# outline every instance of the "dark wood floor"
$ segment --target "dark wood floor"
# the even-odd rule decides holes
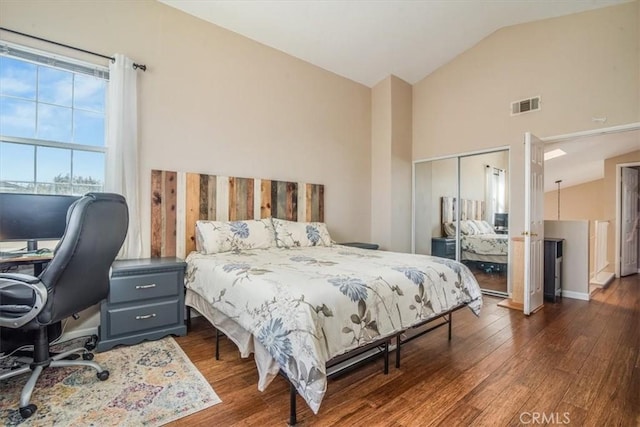
[[[476,425],[480,426],[566,424],[578,426],[640,426],[640,276],[636,275],[612,282],[609,288],[596,294],[590,302],[565,299],[558,303],[546,303],[543,310],[527,318],[518,312],[497,306],[499,299],[487,297],[480,318],[476,318],[466,309],[454,313],[453,341],[447,341],[445,327],[403,346],[402,369],[391,368],[389,375],[381,374],[382,361],[375,361],[351,373],[329,382],[328,390],[318,415],[314,415],[299,397],[299,425],[423,426],[432,425]],[[213,330],[205,321],[196,321],[188,335],[176,340],[212,385],[224,403],[172,423],[185,426],[268,425],[286,425],[288,417],[288,385],[278,377],[263,394],[257,390],[257,375],[254,361],[240,359],[232,343],[222,339],[220,362],[214,359]]]

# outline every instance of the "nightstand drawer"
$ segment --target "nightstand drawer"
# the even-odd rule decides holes
[[[140,331],[158,328],[169,325],[174,325],[180,323],[179,320],[178,298],[154,304],[148,304],[118,309],[112,309],[108,311],[109,329],[109,336],[115,336]]]
[[[432,238],[432,255],[445,258],[455,259],[456,251],[456,242],[454,238],[445,238],[439,237],[437,238]]]
[[[444,252],[446,256],[455,256],[455,252],[456,248],[454,240],[453,242],[446,242],[444,246]]]
[[[179,278],[181,273],[177,271],[161,272],[161,273],[115,277],[111,279],[111,286],[108,300],[111,304],[136,301],[169,296],[177,296],[180,291],[181,284]]]

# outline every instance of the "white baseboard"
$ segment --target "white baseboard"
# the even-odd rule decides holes
[[[604,286],[608,285],[611,281],[613,281],[615,277],[614,273],[603,271],[601,271],[595,275],[590,281],[590,285]]]
[[[574,299],[589,301],[590,299],[589,294],[587,293],[578,292],[565,290],[562,290],[562,297],[565,298],[563,297]]]

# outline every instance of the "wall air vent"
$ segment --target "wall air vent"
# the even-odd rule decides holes
[[[513,102],[511,104],[511,115],[517,115],[528,112],[540,110],[540,96],[535,97],[531,98]]]

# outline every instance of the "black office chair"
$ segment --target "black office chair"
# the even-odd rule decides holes
[[[0,352],[7,354],[28,342],[33,346],[33,360],[25,366],[0,374],[0,381],[31,371],[31,375],[21,393],[19,410],[23,418],[29,418],[38,408],[29,402],[36,383],[43,369],[51,367],[88,366],[96,369],[99,380],[106,380],[110,373],[91,360],[94,355],[82,347],[51,356],[49,349],[49,344],[61,334],[60,324],[62,320],[98,303],[107,297],[109,290],[110,268],[124,241],[128,225],[128,209],[125,199],[121,195],[106,193],[88,193],[73,204],[68,211],[65,232],[56,249],[52,259],[44,271],[37,277],[21,274],[0,274]],[[82,360],[69,360],[69,356],[82,352]]]

